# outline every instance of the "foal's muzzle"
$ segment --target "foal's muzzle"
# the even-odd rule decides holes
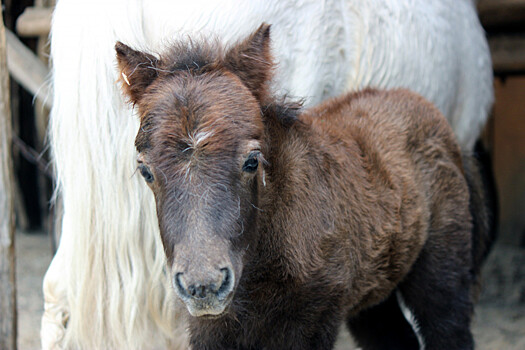
[[[191,315],[196,317],[210,315],[221,315],[230,302],[234,284],[234,275],[233,270],[229,267],[224,267],[219,270],[208,273],[206,277],[194,278],[188,273],[176,272],[173,279],[173,284],[177,294],[185,304]]]

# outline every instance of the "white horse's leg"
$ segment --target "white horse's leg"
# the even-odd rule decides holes
[[[66,265],[60,250],[58,250],[54,257],[52,262],[47,271],[43,282],[44,300],[44,313],[42,318],[41,333],[41,345],[43,350],[61,349],[61,342],[65,336],[65,327],[69,313],[67,306],[66,292],[65,287],[66,282],[63,274],[62,267]]]

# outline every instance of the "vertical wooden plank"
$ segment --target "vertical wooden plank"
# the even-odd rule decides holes
[[[9,75],[6,60],[6,42],[4,25],[0,16],[0,349],[9,350],[16,349],[17,326],[16,303],[15,267],[14,240],[14,204],[11,147],[12,134],[11,115],[9,97]]]
[[[525,94],[525,76],[513,76],[503,80],[495,79],[495,92],[496,102],[494,108],[494,154],[493,158],[494,170],[500,202],[500,221],[499,242],[516,246],[525,246],[525,141],[524,137],[525,123],[525,102],[523,98]]]

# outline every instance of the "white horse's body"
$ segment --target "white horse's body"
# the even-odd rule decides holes
[[[61,243],[44,280],[45,310],[42,325],[42,344],[45,349],[58,347],[96,349],[186,348],[186,338],[172,298],[168,280],[163,271],[165,258],[159,236],[153,196],[140,178],[134,174],[136,164],[134,142],[139,120],[123,99],[118,86],[114,44],[119,40],[135,48],[158,52],[174,38],[187,35],[213,35],[224,41],[231,43],[249,34],[263,22],[271,23],[273,52],[279,65],[273,89],[306,98],[306,105],[313,105],[325,98],[366,86],[411,88],[433,101],[448,118],[464,147],[471,148],[486,120],[492,101],[492,72],[488,48],[472,0],[253,0],[194,0],[190,1],[160,0],[59,0],[53,19],[52,44],[54,99],[50,128],[51,142],[64,209]]]

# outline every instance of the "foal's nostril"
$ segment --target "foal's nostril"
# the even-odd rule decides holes
[[[219,271],[221,271],[223,279],[221,284],[217,292],[216,293],[218,297],[222,299],[223,298],[227,297],[229,293],[233,290],[233,273],[231,269],[229,268],[223,268]]]
[[[176,273],[174,277],[174,285],[178,294],[182,297],[187,297],[189,292],[183,282],[181,278],[183,274],[181,273]]]

